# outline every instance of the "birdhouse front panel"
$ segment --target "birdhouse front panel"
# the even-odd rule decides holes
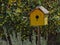
[[[38,9],[35,9],[35,10],[31,12],[30,17],[30,26],[40,26],[44,25],[44,13]]]

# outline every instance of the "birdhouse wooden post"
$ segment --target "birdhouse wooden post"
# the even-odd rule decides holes
[[[33,10],[31,11],[30,16],[30,26],[37,26],[38,28],[38,40],[37,45],[40,45],[40,26],[47,25],[48,23],[48,15],[46,15],[50,12],[42,6],[38,6]]]

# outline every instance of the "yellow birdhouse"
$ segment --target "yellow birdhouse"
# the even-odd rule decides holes
[[[47,25],[48,20],[47,17],[49,17],[45,15],[49,13],[49,11],[42,6],[37,6],[32,12],[31,10],[30,17],[30,26],[40,26]]]

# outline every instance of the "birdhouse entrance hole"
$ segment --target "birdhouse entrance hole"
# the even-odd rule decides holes
[[[36,19],[38,22],[39,17],[40,16],[36,15]]]

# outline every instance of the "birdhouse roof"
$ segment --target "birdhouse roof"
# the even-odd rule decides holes
[[[36,9],[40,9],[44,14],[48,14],[49,12],[47,9],[42,6],[37,6]]]

